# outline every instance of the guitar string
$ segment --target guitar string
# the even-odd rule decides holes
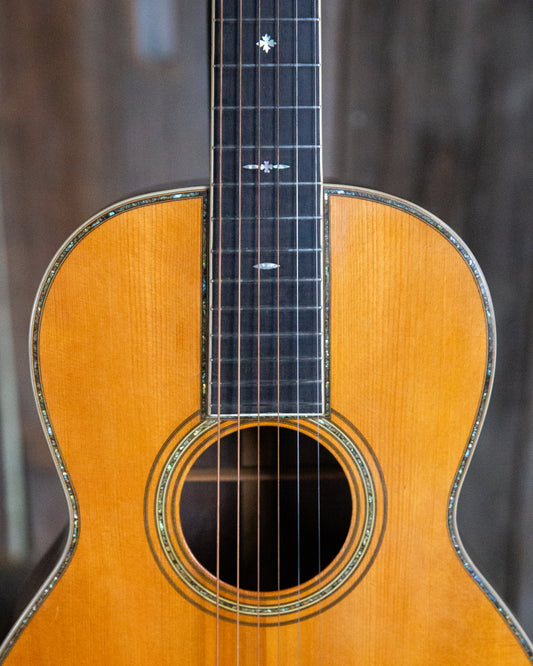
[[[219,56],[220,64],[218,80],[219,88],[218,92],[219,100],[218,123],[219,127],[218,185],[218,253],[217,318],[217,329],[218,333],[217,340],[217,469],[216,510],[216,662],[218,666],[220,657],[220,576],[221,516],[221,338],[221,330],[222,309],[221,305],[222,287],[222,170],[223,163],[222,136],[222,122],[223,66],[224,11],[223,4],[224,0],[220,0],[219,43]]]
[[[281,616],[279,611],[281,604],[281,527],[280,523],[281,517],[281,468],[280,461],[281,445],[280,392],[280,259],[280,193],[279,186],[280,174],[278,169],[276,175],[277,190],[276,195],[276,240],[277,254],[276,261],[277,265],[276,274],[277,279],[276,292],[276,304],[277,308],[276,317],[277,338],[276,345],[276,371],[277,387],[276,391],[277,413],[276,444],[276,471],[277,475],[276,490],[277,561],[277,588],[278,596],[277,601],[278,605],[277,624],[277,646],[278,666],[281,659]],[[276,38],[278,45],[276,52],[276,80],[275,103],[277,108],[276,112],[275,129],[276,163],[280,164],[280,75],[280,50],[285,44],[280,45],[280,39],[279,0],[276,0],[275,16],[276,20]]]
[[[297,503],[297,589],[298,609],[297,613],[298,649],[298,664],[301,664],[301,627],[300,618],[301,582],[301,530],[300,507],[301,498],[300,493],[300,397],[299,382],[300,374],[299,351],[300,336],[299,325],[299,236],[299,145],[299,103],[300,99],[299,90],[299,21],[295,20],[295,59],[296,65],[295,70],[295,142],[296,146],[295,157],[295,176],[296,188],[295,193],[296,235],[295,251],[296,261],[296,369],[296,436],[297,440],[296,453]],[[299,9],[298,0],[295,0],[295,18],[299,18]]]
[[[320,426],[317,418],[316,437],[316,454],[317,476],[316,488],[317,496],[316,500],[317,518],[317,547],[318,587],[321,588],[322,572],[321,514],[321,478],[320,455]],[[323,398],[324,376],[321,383],[321,363],[320,359],[324,357],[323,348],[324,336],[323,309],[316,308],[316,330],[323,333],[317,340],[316,349],[317,360],[316,367],[317,391],[316,396],[318,406]],[[321,100],[321,84],[320,67],[315,75],[313,95],[314,113],[314,140],[317,147],[321,144],[320,106]],[[317,183],[315,188],[314,209],[315,219],[318,219],[322,208],[321,173],[321,151],[314,150],[314,175]],[[313,63],[320,63],[321,59],[320,30],[320,0],[316,0],[313,8],[319,21],[314,23],[313,57]],[[319,604],[318,615],[318,648],[319,662],[322,663],[322,608]],[[323,248],[323,240],[321,236],[323,224],[315,224],[315,248]],[[315,270],[317,276],[322,276],[320,263],[323,259],[323,252],[317,252],[315,256]],[[316,292],[315,296],[317,305],[323,305],[323,295],[321,299],[322,280],[316,282]]]
[[[242,246],[242,142],[242,70],[243,20],[243,0],[239,0],[239,81],[238,86],[239,94],[238,104],[239,110],[238,133],[238,268],[237,351],[237,439],[237,512],[236,521],[237,525],[236,544],[236,663],[239,666],[240,656],[240,585],[241,521],[240,517],[241,509],[241,379],[241,288],[242,266],[241,250]]]
[[[260,321],[261,303],[261,186],[261,169],[257,168],[257,299],[257,424],[256,459],[257,471],[256,494],[257,510],[256,523],[256,554],[257,618],[256,626],[257,642],[257,661],[259,665],[260,653],[260,558],[261,539],[260,532],[260,502],[261,498],[260,485],[261,431],[260,427],[261,383],[260,360],[261,354],[261,325]],[[257,68],[257,165],[262,164],[261,145],[261,46],[256,50]],[[257,27],[261,28],[261,0],[257,1]],[[256,34],[262,32],[258,30]]]

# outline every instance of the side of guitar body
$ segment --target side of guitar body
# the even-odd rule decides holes
[[[488,364],[492,363],[490,304],[477,270],[451,232],[417,208],[364,190],[326,191],[330,240],[330,407],[363,433],[381,467],[387,498],[386,524],[378,553],[359,583],[327,609],[301,621],[267,627],[219,621],[219,664],[391,665],[408,664],[491,664],[514,666],[531,662],[530,646],[514,619],[472,568],[452,527],[457,493],[486,400]],[[206,192],[178,191],[136,199],[104,212],[82,228],[58,256],[44,282],[35,313],[34,364],[39,405],[54,457],[61,469],[71,510],[71,535],[63,560],[3,646],[7,664],[216,665],[217,623],[215,617],[172,586],[156,564],[147,539],[144,512],[147,481],[156,456],[174,430],[201,409],[202,299],[202,254],[205,250]]]

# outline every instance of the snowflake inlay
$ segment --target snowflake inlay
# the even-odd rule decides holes
[[[256,44],[258,46],[263,49],[265,53],[267,53],[278,43],[272,39],[269,34],[265,33]]]

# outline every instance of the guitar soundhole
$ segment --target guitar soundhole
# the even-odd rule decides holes
[[[264,426],[250,427],[223,437],[220,442],[221,474],[217,483],[217,444],[212,444],[196,459],[184,483],[180,503],[180,522],[185,539],[196,560],[213,575],[217,576],[217,484],[220,494],[219,578],[222,582],[248,590],[266,592],[294,587],[317,576],[338,554],[346,540],[352,518],[352,503],[349,483],[341,466],[329,450],[310,437],[292,429]],[[240,479],[237,473],[240,448]]]

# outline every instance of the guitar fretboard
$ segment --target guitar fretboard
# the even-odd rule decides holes
[[[322,278],[319,37],[317,0],[215,0],[213,27],[213,111],[210,338],[210,413],[215,414],[315,414],[323,412],[323,357]]]

